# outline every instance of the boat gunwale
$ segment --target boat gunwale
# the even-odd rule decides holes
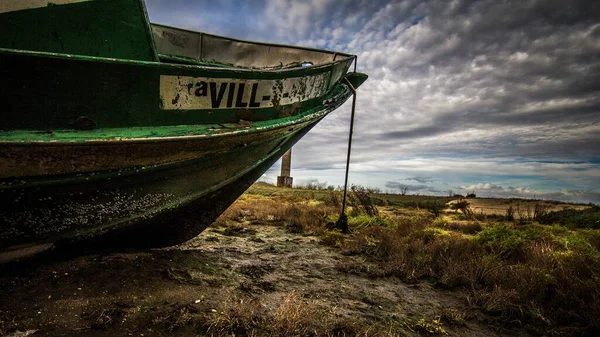
[[[151,68],[162,68],[166,70],[176,69],[177,70],[206,70],[214,73],[233,74],[237,76],[241,74],[247,75],[258,74],[270,74],[274,75],[289,74],[287,77],[299,77],[319,72],[327,69],[342,63],[354,60],[355,56],[348,58],[344,58],[321,64],[295,68],[267,69],[227,66],[193,65],[188,64],[170,63],[166,63],[158,61],[147,61],[131,59],[127,59],[73,54],[69,54],[39,51],[5,48],[0,48],[0,54],[23,55],[34,57],[42,57],[57,59],[90,62],[98,62],[112,64],[117,64],[148,67]],[[301,75],[294,76],[297,73]]]
[[[159,58],[158,48],[156,47],[156,43],[152,31],[152,23],[150,22],[145,0],[138,0],[138,6],[139,4],[144,20],[146,38],[149,40],[152,56],[155,62],[160,62],[160,56]]]

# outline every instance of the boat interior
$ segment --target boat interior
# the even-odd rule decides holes
[[[151,23],[153,37],[160,60],[166,62],[219,65],[259,69],[281,69],[326,64],[334,61],[353,57],[352,55],[313,49],[239,40],[200,32],[195,32]]]

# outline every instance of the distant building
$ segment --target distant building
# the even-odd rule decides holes
[[[277,187],[293,187],[293,178],[289,175],[291,175],[291,159],[292,149],[290,148],[282,157],[281,173],[277,180]]]

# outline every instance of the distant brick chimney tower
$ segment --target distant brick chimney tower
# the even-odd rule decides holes
[[[292,149],[290,148],[282,157],[281,173],[277,180],[277,187],[292,187],[293,183],[293,178],[290,176],[291,172],[291,159]]]

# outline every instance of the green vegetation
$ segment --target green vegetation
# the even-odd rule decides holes
[[[467,235],[450,230],[445,231],[417,223],[404,225],[394,229],[388,227],[374,226],[359,230],[339,245],[346,253],[365,255],[381,267],[367,271],[356,265],[343,267],[350,271],[368,273],[370,277],[398,276],[407,282],[417,282],[421,280],[432,280],[437,286],[449,289],[469,289],[467,300],[472,307],[491,314],[506,323],[516,321],[543,329],[548,326],[559,329],[563,327],[583,327],[582,331],[596,331],[600,323],[600,256],[597,250],[585,235],[570,231],[558,232],[551,227],[515,228],[505,225],[492,225],[475,235]]]
[[[600,229],[600,206],[595,205],[583,210],[567,209],[560,211],[550,212],[539,217],[539,222],[545,224],[559,224],[571,228],[581,228]]]

